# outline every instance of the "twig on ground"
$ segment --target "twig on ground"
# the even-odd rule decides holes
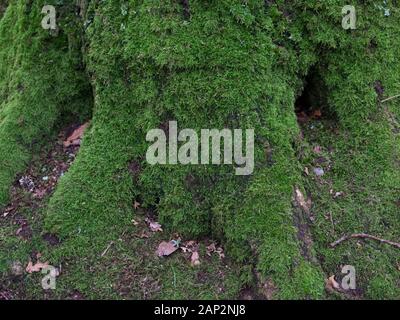
[[[337,233],[335,231],[335,227],[333,219],[332,214],[330,211],[329,214],[330,221],[332,225],[332,230],[333,234]]]
[[[385,99],[380,102],[382,103],[393,100],[393,99],[400,98],[400,94],[398,95],[396,95]]]
[[[103,252],[101,255],[101,257],[103,257],[114,243],[114,241],[111,241],[107,247]]]
[[[395,247],[400,249],[400,243],[395,242],[388,240],[383,239],[375,236],[363,233],[355,233],[357,234],[345,235],[341,237],[341,238],[330,244],[330,247],[334,248],[335,247],[344,241],[354,238],[371,239],[378,241],[382,243],[388,244]]]

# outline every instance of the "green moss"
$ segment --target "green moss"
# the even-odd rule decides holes
[[[245,261],[252,258],[251,242],[259,243],[260,259],[254,263],[261,270],[273,276],[279,287],[289,281],[286,276],[291,269],[300,279],[304,273],[297,271],[297,263],[306,263],[301,255],[295,238],[296,230],[292,225],[291,206],[293,187],[299,178],[294,165],[291,142],[298,131],[293,110],[295,94],[301,82],[294,77],[295,73],[305,73],[306,65],[292,65],[296,61],[294,43],[281,50],[274,42],[288,23],[280,14],[274,19],[265,11],[263,2],[255,1],[248,5],[239,6],[233,3],[207,3],[190,1],[191,21],[182,19],[182,6],[149,2],[131,1],[127,7],[129,13],[125,16],[120,9],[128,4],[94,4],[89,8],[87,36],[89,41],[88,64],[91,72],[95,75],[96,108],[91,129],[85,137],[81,152],[71,170],[61,182],[49,206],[47,225],[50,230],[56,231],[65,238],[64,248],[85,255],[99,241],[103,247],[107,240],[101,235],[106,232],[112,239],[129,220],[132,213],[132,200],[139,199],[145,209],[156,209],[160,220],[168,230],[179,233],[186,238],[213,234],[225,242],[236,261]],[[144,137],[149,129],[160,127],[169,120],[177,120],[180,128],[255,128],[259,144],[256,150],[256,171],[253,177],[235,177],[232,167],[151,167],[142,160],[147,147]],[[127,171],[130,160],[140,163],[140,176],[133,182]],[[272,145],[274,165],[270,164],[264,148],[268,145]],[[307,290],[298,293],[298,297],[306,297],[311,293]],[[320,296],[322,290],[316,289],[311,296]],[[313,273],[322,284],[322,277],[317,271]],[[308,265],[308,268],[318,270],[317,266]],[[273,28],[274,22],[279,26],[278,31]]]
[[[370,281],[367,292],[370,299],[377,299],[375,300],[384,299],[399,299],[400,295],[400,291],[398,289],[398,284],[395,279],[390,275],[380,275],[375,277]]]
[[[62,244],[50,253],[53,262],[68,261],[69,269],[61,284],[61,293],[73,287],[92,297],[116,297],[117,292],[108,285],[121,271],[121,262],[142,268],[155,279],[162,279],[164,286],[154,297],[192,298],[233,297],[242,285],[269,278],[277,286],[275,297],[289,299],[323,298],[324,277],[339,273],[343,263],[356,266],[358,283],[365,297],[396,297],[396,249],[369,242],[359,247],[351,240],[333,249],[327,245],[344,233],[367,232],[391,239],[399,238],[398,201],[399,170],[398,99],[383,105],[375,89],[377,85],[384,87],[384,96],[395,95],[400,87],[398,53],[398,8],[391,3],[391,17],[384,17],[382,10],[369,3],[358,2],[358,30],[346,31],[341,28],[341,11],[344,1],[297,1],[292,4],[280,0],[266,6],[265,1],[190,1],[189,12],[178,2],[122,1],[113,2],[91,2],[85,13],[84,56],[92,82],[95,104],[93,118],[84,138],[81,151],[71,169],[61,180],[46,212],[45,229],[61,236]],[[72,96],[79,99],[87,90],[82,73],[70,71],[79,63],[80,38],[73,27],[55,39],[34,28],[22,29],[24,19],[13,25],[13,19],[30,6],[20,4],[10,6],[0,25],[0,39],[11,41],[10,29],[15,28],[21,36],[18,46],[0,46],[0,56],[8,63],[0,66],[0,148],[13,156],[1,159],[0,182],[4,196],[15,175],[29,158],[32,142],[50,131],[61,114],[59,108]],[[131,229],[130,222],[135,213],[131,205],[137,200],[145,212],[156,215],[165,228],[166,236],[177,231],[185,240],[211,236],[223,243],[241,274],[229,273],[225,283],[228,293],[219,294],[209,285],[198,285],[194,279],[198,276],[177,258],[170,259],[160,266],[152,259],[141,260],[127,252],[140,248],[139,239],[132,240],[126,245],[118,245],[119,253],[108,260],[111,269],[105,272],[99,255],[109,243]],[[147,146],[145,136],[149,129],[164,127],[169,120],[177,120],[179,128],[254,128],[256,133],[255,170],[251,177],[235,176],[231,166],[149,166],[144,159]],[[304,255],[292,204],[294,187],[304,185],[312,195],[315,220],[312,229],[315,247],[310,250],[312,256]],[[313,81],[312,88],[324,88],[312,95],[321,98],[322,114],[332,117],[331,121],[315,122],[313,128],[303,128],[306,139],[300,142],[294,107],[296,99],[305,86],[306,79]],[[304,166],[315,166],[314,157],[308,150],[315,144],[323,145],[325,174],[321,179],[300,177]],[[345,192],[345,197],[333,200],[330,190]],[[39,22],[38,6],[34,6],[30,14]],[[261,275],[261,279],[249,279],[250,271]],[[206,272],[211,274],[219,268],[212,263]],[[27,107],[38,104],[39,115]],[[328,126],[333,120],[339,133]],[[305,78],[312,71],[316,76]]]
[[[400,63],[398,56],[400,45],[396,38],[400,30],[397,22],[400,14],[398,7],[389,4],[391,15],[385,18],[383,11],[371,5],[357,6],[359,19],[357,29],[343,34],[338,24],[337,31],[342,36],[335,40],[334,48],[324,53],[319,62],[317,68],[321,81],[320,85],[326,88],[325,95],[329,110],[322,110],[326,114],[333,114],[335,123],[323,122],[321,127],[313,130],[306,129],[312,146],[321,145],[325,151],[323,155],[327,161],[322,165],[328,173],[322,178],[323,183],[314,180],[308,189],[312,192],[317,218],[314,233],[319,253],[323,256],[323,266],[328,274],[340,273],[340,265],[349,264],[356,267],[359,290],[365,293],[365,298],[377,298],[370,287],[383,286],[387,291],[387,295],[381,294],[381,298],[399,296],[399,285],[392,281],[381,281],[377,279],[398,277],[396,249],[371,241],[356,245],[355,241],[349,241],[334,249],[328,248],[327,244],[335,240],[344,234],[363,232],[394,240],[400,238],[397,200],[399,196],[399,136],[396,132],[396,118],[394,110],[398,110],[400,105],[398,99],[388,103],[380,103],[384,98],[396,95],[400,87]],[[334,200],[330,191],[343,193],[343,197]],[[304,164],[316,166],[313,158]],[[318,45],[326,45],[319,38],[315,37]],[[334,229],[327,215],[333,217]]]
[[[28,2],[22,1],[11,1],[8,10],[0,22],[0,58],[2,62],[0,66],[0,205],[4,205],[8,198],[9,187],[16,175],[24,169],[32,154],[52,131],[60,116],[69,113],[79,114],[85,109],[90,111],[91,106],[87,98],[89,89],[85,75],[82,70],[78,29],[77,25],[71,22],[72,8],[67,6],[60,14],[59,23],[60,31],[56,38],[41,27],[43,1]]]

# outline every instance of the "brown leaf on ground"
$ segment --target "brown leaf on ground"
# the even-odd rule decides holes
[[[145,231],[143,231],[139,234],[135,234],[135,236],[142,239],[146,239],[150,237],[150,235]]]
[[[151,219],[146,218],[145,222],[146,221],[147,222],[149,227],[152,232],[162,232],[163,230],[161,224],[158,223],[158,222],[150,220]]]
[[[47,268],[49,266],[48,262],[42,263],[39,260],[34,266],[32,262],[33,261],[29,261],[29,262],[26,268],[26,272],[31,273],[36,272],[40,272],[43,268]]]
[[[8,217],[6,216],[15,210],[15,207],[14,206],[10,206],[6,208],[3,213],[3,217]]]
[[[156,254],[160,257],[164,256],[168,256],[175,252],[178,248],[179,247],[176,247],[172,241],[168,242],[167,242],[164,241],[159,244]]]
[[[318,145],[313,148],[314,153],[319,154],[322,152],[322,147]]]
[[[161,232],[164,230],[160,227],[162,226],[157,222],[153,222],[149,224],[149,226],[151,230],[151,231],[156,232]]]
[[[184,253],[189,252],[191,253],[198,250],[198,245],[196,241],[191,240],[186,242],[185,242],[180,248]]]
[[[87,122],[79,127],[65,140],[63,144],[66,148],[72,145],[80,145],[81,139],[85,131],[89,124],[89,122]]]
[[[206,252],[208,256],[211,256],[213,252],[214,253],[218,254],[219,258],[221,259],[225,258],[224,251],[222,247],[217,247],[215,243],[211,243],[210,245],[206,247]]]
[[[322,117],[322,113],[320,109],[317,109],[313,111],[311,115],[312,118],[320,118]]]
[[[220,247],[218,247],[216,251],[216,252],[219,256],[220,259],[224,259],[225,257],[225,255],[223,249]]]
[[[335,280],[335,276],[333,274],[332,276],[325,280],[325,288],[330,292],[331,292],[335,290],[339,290],[340,288],[340,287],[339,283]]]
[[[192,240],[188,241],[184,244],[186,245],[184,246],[191,247],[197,246],[197,245],[196,241]]]
[[[140,209],[140,205],[141,205],[139,202],[135,201],[134,200],[133,206],[136,211],[139,207]]]
[[[191,264],[192,266],[196,266],[200,265],[199,255],[200,254],[196,251],[192,253],[191,260]]]
[[[212,253],[216,251],[216,247],[215,243],[211,243],[210,245],[206,247],[206,252],[208,256],[211,256]]]

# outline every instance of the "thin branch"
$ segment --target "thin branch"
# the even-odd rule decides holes
[[[333,234],[337,233],[335,231],[335,227],[333,219],[332,214],[333,213],[329,212],[329,216],[331,224],[332,224],[332,228]]]
[[[382,103],[386,103],[384,102],[390,101],[397,98],[400,98],[400,94],[398,95],[396,95],[385,99],[380,102]]]
[[[103,252],[101,255],[101,257],[104,257],[105,255],[113,244],[114,244],[114,241],[111,241],[107,247]]]
[[[382,243],[388,244],[395,247],[400,249],[400,243],[395,242],[383,239],[380,238],[375,236],[363,233],[358,233],[360,234],[356,234],[346,235],[342,236],[341,238],[330,244],[330,247],[334,248],[335,247],[344,241],[354,238],[371,239],[378,241]]]

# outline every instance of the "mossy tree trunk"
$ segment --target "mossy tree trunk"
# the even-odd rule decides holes
[[[224,243],[230,255],[241,267],[252,266],[265,278],[271,278],[282,298],[317,298],[323,295],[324,276],[314,250],[332,263],[330,253],[324,247],[328,242],[317,228],[311,232],[320,239],[315,249],[299,231],[309,220],[294,201],[294,188],[304,189],[301,162],[298,156],[303,144],[294,109],[295,101],[304,88],[307,74],[312,70],[319,76],[317,86],[324,86],[323,99],[327,104],[322,111],[332,115],[340,131],[335,148],[339,159],[330,177],[349,184],[356,182],[374,194],[374,200],[368,203],[369,195],[356,192],[344,203],[330,210],[350,210],[339,229],[345,231],[358,230],[371,222],[367,216],[358,217],[362,208],[369,210],[378,225],[384,220],[391,228],[387,235],[400,235],[395,201],[399,190],[399,142],[394,130],[399,104],[395,100],[386,106],[380,103],[383,94],[376,91],[377,84],[385,88],[384,96],[395,95],[400,86],[398,7],[393,7],[389,18],[371,4],[359,1],[359,24],[357,30],[345,31],[340,24],[343,1],[293,1],[293,5],[285,1],[89,1],[58,5],[60,33],[55,37],[40,27],[42,1],[29,2],[13,0],[0,24],[0,203],[5,204],[7,191],[17,173],[24,168],[36,143],[51,132],[64,114],[79,114],[83,119],[90,112],[92,97],[94,101],[93,117],[78,157],[69,172],[60,182],[47,210],[46,228],[64,239],[58,256],[88,257],[99,253],[92,251],[93,246],[107,244],[101,234],[117,236],[134,215],[132,201],[140,202],[142,207],[156,214],[167,230],[188,238],[211,236]],[[236,176],[231,166],[150,166],[144,158],[148,145],[145,136],[150,129],[163,127],[171,120],[177,121],[179,128],[255,129],[255,172],[250,176]],[[344,250],[339,256],[344,262],[347,258]],[[85,17],[76,12],[78,3]]]

